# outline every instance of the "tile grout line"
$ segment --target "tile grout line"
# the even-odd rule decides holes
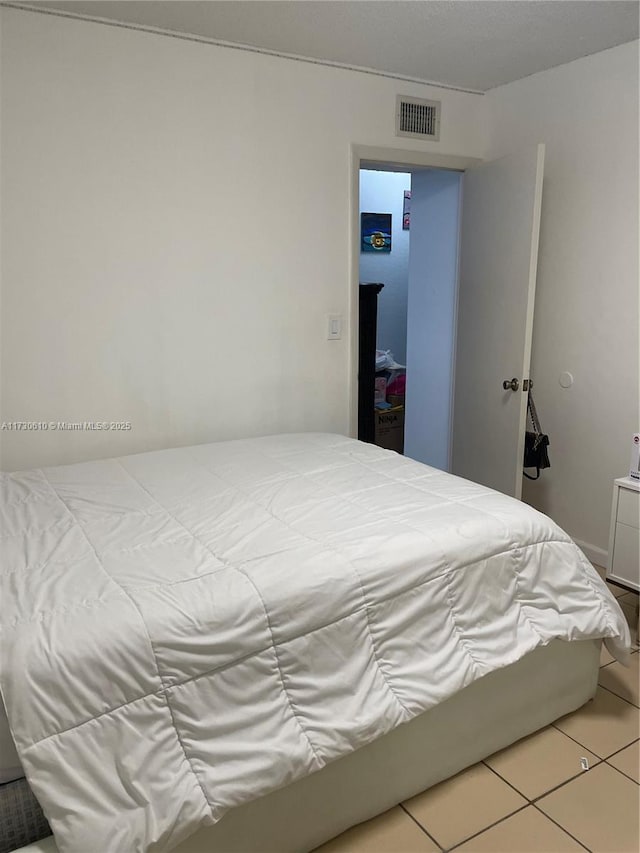
[[[600,765],[605,764],[615,770],[630,781],[636,784],[635,780],[614,766],[609,764],[607,759],[613,757],[638,741],[640,737],[634,739],[605,758],[598,756],[584,745],[551,723],[556,730],[596,757],[597,761],[590,766],[588,771],[581,771],[532,799],[519,790],[483,759],[482,764],[521,797],[526,800],[525,804],[496,821],[484,827],[477,832],[464,838],[449,848],[442,847],[407,809],[403,804],[399,804],[402,809],[439,849],[445,853],[455,850],[464,844],[500,824],[530,806],[534,807],[540,814],[551,822],[589,853],[593,852],[561,824],[552,818],[538,806],[538,802],[547,796],[574,781],[585,773]],[[598,679],[598,686],[637,709],[638,706],[600,684]],[[611,665],[615,660],[599,667],[599,670]],[[639,649],[631,650],[631,655],[638,653]]]
[[[466,837],[449,848],[445,848],[445,853],[456,849],[462,845],[500,824],[506,820],[523,811],[532,804],[528,801],[520,807],[469,836]]]
[[[555,722],[551,724],[555,729],[569,738],[575,743],[579,745],[583,749],[587,749],[587,747],[579,741],[570,735],[567,734],[555,724]],[[587,751],[592,752],[592,749]],[[600,759],[603,760],[605,759]]]
[[[616,771],[633,784],[640,788],[640,784],[632,777],[623,771],[607,762],[603,762],[612,769]]]
[[[532,805],[536,805],[541,800],[550,794],[555,792],[569,783],[576,780],[578,778],[594,769],[601,764],[605,763],[605,759],[598,758],[596,762],[589,766],[589,770],[583,770],[560,783],[534,798],[530,801]]]
[[[598,759],[598,763],[605,761],[608,756],[604,757],[600,757],[594,750],[593,748],[589,748],[579,741],[564,731],[556,726],[555,723],[550,724],[558,731],[563,734],[577,744],[582,748],[595,755]],[[620,751],[635,742],[635,741],[639,739],[634,737],[630,742],[623,745],[623,746],[616,750],[616,752]],[[616,753],[611,753],[612,755]],[[633,706],[634,708],[637,706]]]
[[[481,762],[488,769],[517,793],[522,797],[524,797],[529,803],[531,802],[530,798],[519,790],[496,770],[485,762],[487,761],[486,759]]]
[[[567,737],[587,751],[595,755],[598,761],[591,766],[595,767],[598,764],[609,761],[607,760],[636,743],[640,738],[636,737],[629,742],[618,748],[613,752],[604,757],[600,757],[594,752],[592,748],[588,748],[582,743],[555,726],[555,724],[552,724],[559,732]]]
[[[462,845],[484,833],[510,818],[528,807],[532,806],[544,817],[549,820],[570,837],[585,850],[592,853],[590,849],[557,821],[551,817],[538,806],[538,802],[547,796],[574,781],[588,771],[581,771],[532,799],[519,790],[496,770],[487,764],[485,760],[481,760],[483,765],[526,801],[521,807],[490,824],[473,834],[464,838],[451,847],[443,848],[404,806],[401,802],[400,806],[403,810],[436,845],[444,853],[455,850]],[[608,763],[607,759],[596,756],[597,760],[594,764],[590,765],[589,771],[600,765],[606,764],[637,785],[636,781]],[[636,738],[630,743],[608,756],[610,758],[627,748],[640,739]],[[577,744],[586,749],[583,745],[571,738]]]
[[[521,796],[528,800],[527,805],[530,805],[534,807],[544,816],[550,819],[554,823],[563,831],[572,838],[586,850],[590,850],[576,838],[561,825],[548,816],[544,811],[537,806],[537,802],[548,795],[554,792],[583,775],[586,771],[582,770],[578,773],[554,787],[544,792],[538,796],[532,799],[519,790],[506,779],[500,775],[498,771],[486,764],[486,759],[482,763],[498,777]],[[596,755],[597,761],[588,768],[591,770],[597,766],[607,762],[603,759]],[[507,816],[491,826],[494,826],[511,816],[512,815],[507,815]],[[581,747],[587,749],[581,744],[579,744]],[[519,811],[527,806],[523,806]],[[490,827],[487,827],[483,832]],[[590,752],[592,750],[587,750]],[[515,812],[511,814],[515,814]]]
[[[503,781],[521,796],[528,800],[529,804],[534,805],[538,801],[546,796],[578,778],[606,761],[607,760],[596,755],[597,761],[590,765],[588,770],[582,770],[555,786],[532,798],[529,797],[518,789],[505,778],[500,775],[498,771],[488,765],[485,765]]]
[[[638,737],[625,746],[624,746],[612,753],[603,760],[606,761],[618,754],[639,741],[640,741],[640,737]]]
[[[640,786],[640,784],[626,773],[608,762],[606,759],[603,763],[604,763],[609,767],[626,778],[630,781],[637,786]]]
[[[636,704],[615,692],[609,688],[599,683],[597,686],[622,700],[637,710],[640,710],[640,706],[636,705]]]
[[[488,770],[496,775],[500,780],[506,784],[521,797],[526,800],[525,804],[494,822],[475,833],[463,839],[447,850],[453,850],[461,845],[494,827],[526,808],[531,804],[530,800],[509,782],[505,779],[496,771],[485,762],[484,758],[480,763],[484,765]]]
[[[443,853],[445,850],[436,840],[408,810],[402,802],[398,804],[404,812],[420,829],[438,848]]]
[[[565,833],[570,837],[584,849],[590,853],[592,853],[591,849],[584,844],[557,821],[551,817],[539,807],[536,803],[530,804],[542,815],[554,824]]]
[[[613,765],[608,763],[610,762],[606,761],[602,763],[604,763],[612,769],[616,771],[637,786],[640,787],[640,783],[637,782],[634,778],[630,776],[626,773]]]
[[[538,806],[538,802],[547,796],[579,778],[585,773],[587,773],[599,765],[606,764],[616,771],[618,769],[611,765],[603,758],[596,756],[597,760],[594,764],[590,765],[589,770],[586,771],[582,770],[578,773],[563,781],[563,782],[532,799],[519,790],[506,779],[500,775],[498,771],[486,764],[486,759],[481,762],[504,782],[528,801],[527,805],[530,805],[537,809],[538,812],[555,824],[564,832],[568,835],[582,847],[591,853],[591,850],[563,826],[551,817]],[[513,815],[508,815],[490,826],[495,826]],[[621,770],[617,771],[636,784],[634,780],[627,776]],[[492,827],[488,827],[470,838],[473,838]],[[626,746],[617,751],[619,752],[627,748],[630,744]],[[573,741],[585,749],[584,745],[580,744],[576,741]],[[456,847],[468,840],[471,839],[465,839],[465,841],[459,843]],[[527,806],[523,806],[519,811],[523,810]],[[611,757],[618,753],[612,753]],[[631,742],[636,743],[637,739]],[[518,813],[514,811],[512,814]]]
[[[586,850],[593,852],[560,823],[543,810],[538,804],[543,799],[550,794],[555,792],[566,785],[570,782],[574,781],[582,775],[597,767],[605,764],[619,773],[637,786],[636,782],[621,771],[609,764],[606,759],[601,759],[589,769],[589,771],[584,771],[543,794],[531,801],[531,805],[539,811],[544,816],[555,824]]]

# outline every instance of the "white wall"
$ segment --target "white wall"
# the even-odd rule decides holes
[[[403,229],[404,190],[411,190],[411,175],[406,173],[360,170],[360,212],[392,213],[392,244],[390,253],[360,252],[360,282],[365,283],[380,282],[385,285],[378,298],[377,345],[379,349],[391,350],[397,362],[404,364],[406,357],[407,329],[407,307],[410,231]]]
[[[405,455],[444,470],[449,470],[454,358],[456,335],[456,313],[461,173],[432,170],[412,173],[411,244],[410,248],[407,345],[407,377],[405,431]]]
[[[632,433],[639,428],[638,322],[638,45],[636,41],[490,91],[485,100],[491,127],[489,158],[535,142],[546,142],[546,155],[532,365],[536,402],[544,431],[549,432],[551,467],[536,483],[526,482],[524,498],[549,515],[585,546],[589,555],[602,562],[606,556],[613,479],[628,473]],[[576,382],[566,391],[557,382],[561,371],[571,371]]]
[[[481,97],[349,71],[2,7],[1,169],[2,189],[2,421],[132,421],[131,433],[2,432],[2,467],[6,470],[276,431],[349,429],[349,332],[338,342],[326,341],[326,313],[349,315],[351,143],[481,157],[486,143]],[[442,99],[441,142],[400,140],[394,136],[395,99],[398,93]]]

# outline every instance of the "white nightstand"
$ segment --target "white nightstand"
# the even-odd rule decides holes
[[[631,590],[640,591],[640,481],[625,477],[614,481],[608,557],[607,578]]]

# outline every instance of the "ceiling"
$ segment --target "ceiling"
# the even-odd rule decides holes
[[[30,5],[182,33],[286,55],[291,55],[474,91],[483,91],[638,38],[639,28],[639,0],[405,0],[214,0],[195,2],[191,0],[97,0],[93,2],[48,0]]]

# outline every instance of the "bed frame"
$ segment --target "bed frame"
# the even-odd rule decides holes
[[[174,853],[300,853],[311,850],[350,827],[388,809],[584,705],[596,692],[601,641],[555,641],[530,653],[515,664],[481,678],[453,697],[363,748],[328,765],[317,773],[231,811],[216,825],[201,829],[176,848]],[[56,853],[57,848],[52,836],[20,849],[26,853]]]

